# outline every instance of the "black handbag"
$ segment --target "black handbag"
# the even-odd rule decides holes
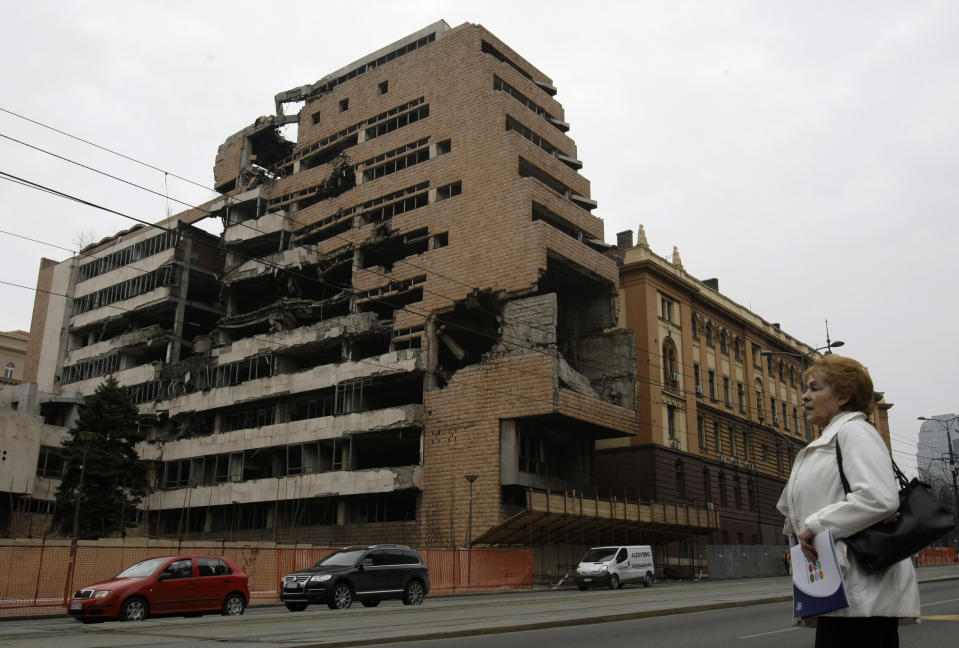
[[[858,564],[868,573],[875,573],[914,554],[953,529],[955,522],[952,512],[936,498],[929,485],[914,478],[909,482],[893,460],[892,465],[900,486],[899,495],[900,505],[897,514],[889,519],[875,524],[851,536],[842,539],[855,556]],[[843,470],[842,456],[837,433],[836,449],[840,478],[846,495],[851,490]]]

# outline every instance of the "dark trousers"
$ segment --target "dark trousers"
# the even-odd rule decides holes
[[[815,648],[848,648],[852,646],[868,646],[868,648],[899,648],[898,625],[898,619],[887,617],[819,617],[817,624]]]

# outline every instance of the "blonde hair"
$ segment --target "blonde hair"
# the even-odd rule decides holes
[[[834,354],[829,354],[816,359],[803,373],[803,381],[807,382],[810,376],[814,375],[829,385],[837,395],[849,399],[840,408],[846,411],[858,411],[868,414],[872,411],[874,403],[874,391],[872,381],[867,369],[859,362],[851,358]]]

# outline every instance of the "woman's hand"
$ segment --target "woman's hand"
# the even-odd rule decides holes
[[[813,542],[815,535],[810,529],[806,528],[797,535],[798,539],[801,545],[803,554],[811,561],[815,562],[818,558],[818,553],[815,549]]]

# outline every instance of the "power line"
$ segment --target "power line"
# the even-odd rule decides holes
[[[83,143],[127,160],[151,169],[168,175],[201,188],[220,193],[216,189],[183,177],[137,159],[114,150],[100,145],[51,126],[2,107],[0,107],[0,111],[8,114]]]

